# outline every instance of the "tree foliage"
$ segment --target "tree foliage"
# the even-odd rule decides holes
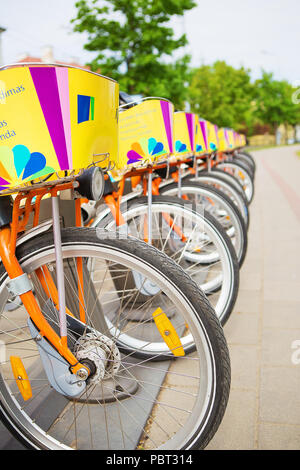
[[[218,61],[211,65],[204,65],[192,71],[192,76],[189,89],[189,100],[193,111],[222,127],[230,127],[238,130],[251,122],[251,117],[253,90],[253,86],[251,83],[250,70],[243,68],[236,69],[222,61]]]
[[[93,70],[101,70],[101,73],[117,80],[120,84],[121,89],[131,94],[139,94],[161,96],[172,99],[176,105],[183,105],[184,99],[184,86],[187,79],[189,57],[185,55],[175,61],[168,60],[176,50],[182,48],[188,43],[185,35],[175,38],[174,32],[169,23],[171,18],[175,15],[182,16],[186,10],[192,9],[195,5],[194,0],[104,0],[100,2],[96,0],[81,0],[76,3],[77,11],[77,17],[73,19],[75,31],[88,33],[88,41],[84,46],[87,50],[97,52],[95,59],[89,64]]]
[[[299,120],[299,107],[293,102],[292,97],[294,91],[292,85],[285,80],[278,81],[273,78],[273,74],[263,71],[261,78],[255,81],[254,85],[255,95],[255,101],[256,105],[255,114],[259,121],[270,125],[275,132],[280,124],[288,124],[295,125]]]
[[[256,128],[270,128],[274,133],[280,124],[296,126],[300,122],[300,104],[296,104],[292,97],[296,90],[285,80],[275,80],[272,73],[262,72],[261,78],[251,82],[251,71],[242,67],[237,69],[227,64],[223,61],[218,61],[211,65],[203,65],[192,71],[190,84],[188,92],[192,110],[207,119],[223,127],[229,127],[244,131],[251,135]]]

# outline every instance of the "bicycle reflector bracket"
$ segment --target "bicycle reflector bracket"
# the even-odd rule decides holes
[[[167,316],[162,310],[161,308],[157,308],[153,313],[152,316],[155,322],[157,328],[163,339],[169,348],[173,355],[177,357],[185,355],[184,349],[181,342],[176,330]]]
[[[81,196],[89,200],[96,201],[100,200],[103,194],[105,182],[103,173],[99,167],[94,166],[82,172],[84,173],[75,179],[79,184],[77,191]]]
[[[29,380],[24,366],[22,361],[20,357],[16,356],[11,356],[10,361],[13,373],[15,379],[20,392],[25,402],[26,401],[33,397],[32,396],[32,390],[31,385]]]

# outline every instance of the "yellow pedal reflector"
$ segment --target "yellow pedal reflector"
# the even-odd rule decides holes
[[[160,334],[174,356],[184,356],[185,354],[182,344],[178,335],[174,327],[171,322],[167,316],[162,310],[161,308],[157,308],[152,314],[154,320]]]
[[[10,359],[11,364],[13,373],[18,387],[21,394],[24,400],[26,401],[31,398],[32,398],[32,390],[31,385],[29,380],[24,366],[22,361],[20,357],[16,356],[11,356]]]

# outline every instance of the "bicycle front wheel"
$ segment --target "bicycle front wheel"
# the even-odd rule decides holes
[[[254,195],[254,185],[253,180],[251,176],[245,167],[242,163],[226,162],[222,162],[217,165],[217,168],[229,173],[230,174],[235,177],[237,181],[241,184],[249,204],[252,200]]]
[[[245,258],[247,247],[247,234],[246,227],[241,214],[229,197],[226,196],[222,191],[207,184],[203,184],[185,179],[181,182],[180,191],[181,197],[186,200],[195,203],[196,207],[201,206],[217,220],[226,232],[230,239],[234,247],[241,267]],[[179,191],[178,184],[174,183],[162,187],[160,191],[162,195],[179,196]]]
[[[94,229],[67,229],[62,231],[62,247],[67,306],[75,317],[68,320],[68,343],[79,360],[88,359],[94,366],[94,372],[84,384],[85,389],[74,396],[58,391],[55,380],[56,368],[50,380],[45,353],[51,346],[47,341],[43,355],[39,345],[42,338],[36,339],[32,334],[33,327],[23,306],[18,302],[13,310],[6,307],[15,300],[10,298],[6,286],[8,279],[6,273],[0,264],[0,333],[2,349],[6,351],[6,358],[2,357],[0,383],[1,415],[8,427],[31,449],[188,449],[205,447],[218,428],[225,410],[229,392],[230,376],[229,356],[223,332],[211,306],[192,281],[173,261],[141,241],[100,234]],[[26,242],[18,247],[17,255],[24,271],[29,275],[34,287],[33,291],[44,315],[55,329],[58,324],[58,313],[46,287],[56,280],[54,240],[52,233],[45,233],[40,237]],[[21,362],[21,370],[26,370],[32,396],[25,401],[12,371],[11,356],[17,356]],[[147,300],[136,305],[135,300],[143,289],[148,291]],[[83,261],[83,284],[79,283],[78,260]],[[82,306],[86,319],[82,329],[77,330],[82,311]],[[166,326],[158,327],[155,321],[155,316],[162,316]],[[115,278],[122,279],[122,292],[116,288]],[[50,362],[57,353],[53,348],[47,356]],[[48,275],[42,283],[38,275],[40,270]],[[131,287],[127,284],[128,277],[135,278],[135,285]],[[168,357],[167,361],[151,361],[156,353],[156,359]],[[168,341],[169,332],[175,342],[172,347]],[[143,331],[144,327],[148,328],[147,342]],[[58,368],[65,367],[61,357]],[[188,355],[191,342],[194,352]],[[63,373],[59,378],[61,384]]]
[[[180,198],[164,196],[153,196],[151,209],[152,217],[151,229],[153,245],[172,259],[186,271],[208,297],[220,321],[224,325],[231,313],[237,297],[239,281],[239,264],[234,248],[228,236],[216,219],[204,210],[200,212],[192,202],[185,202]],[[121,231],[126,230],[137,238],[142,239],[147,238],[148,216],[148,198],[140,197],[122,204],[120,209],[126,225],[117,226],[111,213],[98,222],[99,226],[110,231]]]
[[[223,192],[227,197],[229,197],[238,209],[245,223],[247,230],[249,226],[249,218],[248,203],[244,194],[237,190],[229,181],[224,180],[223,176],[227,176],[235,181],[233,177],[220,170],[212,172],[200,172],[198,178],[184,178],[190,181],[204,183],[216,188]]]

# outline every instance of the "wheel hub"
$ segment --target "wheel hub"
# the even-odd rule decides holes
[[[87,365],[91,369],[91,374],[88,379],[88,383],[97,383],[114,375],[118,372],[121,362],[121,358],[120,353],[117,347],[111,339],[104,335],[93,333],[95,332],[90,332],[78,339],[75,350],[76,358],[82,363]],[[94,367],[90,367],[91,363]]]

